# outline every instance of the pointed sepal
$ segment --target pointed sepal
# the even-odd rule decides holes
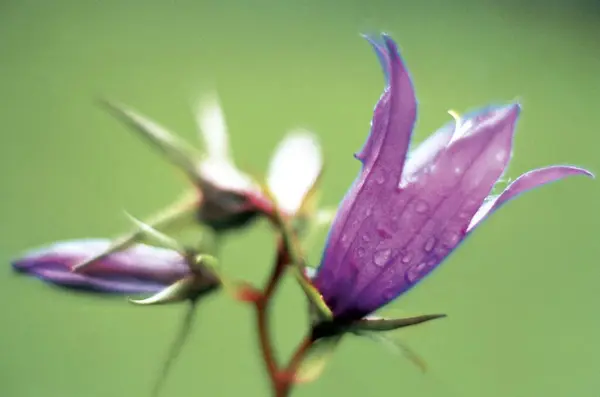
[[[401,355],[405,357],[423,373],[427,372],[428,366],[425,360],[411,348],[404,343],[381,332],[367,332],[369,331],[360,333],[360,335],[365,337],[384,346],[388,350],[395,354]]]
[[[168,160],[185,173],[196,185],[202,178],[198,170],[198,166],[200,157],[191,146],[178,138],[164,127],[155,122],[143,115],[119,103],[103,99],[99,102],[108,112],[127,125],[152,144],[156,148],[162,152]]]
[[[289,224],[289,222],[281,213],[274,200],[274,197],[267,186],[263,186],[266,196],[269,197],[273,203],[273,218],[275,226],[279,229],[286,249],[290,259],[291,270],[297,281],[308,299],[318,318],[322,320],[332,319],[332,313],[319,292],[314,286],[312,282],[305,274],[305,261],[295,234]]]
[[[352,323],[349,328],[349,332],[359,333],[363,331],[382,332],[391,331],[406,327],[420,324],[437,319],[444,318],[448,315],[442,314],[433,314],[431,315],[422,315],[418,316],[392,319],[376,317],[370,317],[359,320]]]
[[[161,246],[183,254],[185,253],[185,248],[174,239],[159,231],[150,225],[140,220],[127,212],[124,213],[129,219],[133,223],[137,226],[141,233],[142,233],[154,241]]]
[[[197,200],[196,196],[186,195],[172,206],[165,209],[144,223],[154,229],[164,231],[179,228],[183,228],[195,223],[197,208]],[[109,247],[105,250],[88,258],[80,263],[76,264],[72,269],[75,272],[81,271],[93,263],[99,261],[116,252],[124,250],[132,245],[143,241],[146,235],[144,230],[137,227],[132,231],[122,235],[114,239]]]
[[[327,365],[331,360],[343,336],[339,335],[332,337],[326,338],[316,341],[312,344],[294,375],[294,383],[309,383],[318,379],[323,373]]]
[[[138,305],[157,305],[173,303],[185,301],[190,299],[196,295],[196,277],[192,276],[188,276],[181,279],[168,287],[153,295],[147,298],[138,300],[130,299],[130,302]]]

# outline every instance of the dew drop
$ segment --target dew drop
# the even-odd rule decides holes
[[[343,236],[342,234],[341,241],[343,243],[347,242],[348,238],[348,237],[345,233]]]
[[[425,251],[427,252],[431,252],[433,249],[436,243],[436,238],[433,236],[431,236],[426,242],[424,248]]]
[[[377,230],[378,235],[383,239],[388,239],[392,237],[393,235],[386,229],[382,227],[378,227]]]
[[[375,265],[380,266],[380,267],[385,265],[389,260],[391,255],[392,250],[388,248],[386,249],[382,249],[375,252],[373,260],[374,260]]]
[[[410,262],[411,262],[413,256],[412,255],[410,252],[406,252],[408,253],[405,253],[401,260],[402,263],[407,264]]]
[[[470,213],[466,211],[462,211],[458,213],[458,218],[461,219],[468,219],[470,217]]]
[[[360,259],[361,258],[365,256],[365,249],[361,247],[360,246],[357,250],[357,255]]]
[[[449,247],[454,247],[460,240],[460,234],[454,231],[447,231],[444,235],[444,243]]]
[[[379,173],[376,177],[375,181],[376,179],[377,184],[381,184],[380,185],[384,183],[386,178],[385,179],[385,175],[383,173]]]
[[[413,266],[406,271],[405,276],[406,281],[411,284],[415,283],[420,277],[419,271],[417,270],[417,266]]]
[[[457,175],[462,173],[462,168],[457,166],[457,167],[454,168],[454,173],[457,174]]]
[[[415,207],[415,211],[418,213],[425,213],[427,212],[429,208],[428,204],[424,201],[418,201]]]
[[[367,234],[363,234],[365,235],[361,235],[363,236],[361,237],[364,242],[369,242],[370,240],[370,238]]]
[[[506,155],[507,155],[506,151],[502,150],[501,150],[497,152],[495,156],[495,159],[500,162],[504,161],[506,159]]]
[[[383,294],[384,299],[387,300],[391,300],[396,297],[397,293],[396,288],[395,290],[394,285],[392,285],[385,289],[385,290]]]

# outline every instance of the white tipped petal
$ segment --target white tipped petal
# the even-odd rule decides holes
[[[229,162],[208,158],[200,163],[200,172],[202,177],[214,185],[227,190],[241,191],[256,190],[255,185],[250,177],[237,169],[235,165]]]
[[[201,99],[198,102],[196,113],[196,121],[199,128],[202,139],[204,143],[207,156],[211,159],[225,161],[231,158],[229,146],[229,140],[226,122],[219,100],[216,94],[212,94]]]
[[[224,115],[217,95],[214,93],[199,100],[196,113],[196,121],[199,128],[206,152],[204,159],[199,164],[201,176],[214,185],[225,189],[238,191],[251,190],[255,189],[254,184],[249,176],[240,171],[236,166],[231,156],[229,145],[229,139]]]
[[[314,134],[303,130],[297,130],[289,134],[280,142],[275,151],[270,163],[267,182],[277,201],[278,206],[283,210],[289,213],[294,213],[299,209],[304,197],[313,185],[321,172],[323,161],[320,146],[318,140]]]

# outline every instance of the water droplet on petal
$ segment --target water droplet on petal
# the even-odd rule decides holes
[[[431,236],[426,242],[424,248],[425,251],[427,252],[431,252],[433,249],[436,243],[436,238],[433,236]]]
[[[461,219],[468,219],[470,217],[470,213],[465,211],[463,211],[458,213],[458,218]]]
[[[457,175],[462,173],[462,168],[457,166],[457,167],[454,168],[454,173],[457,174]]]
[[[407,270],[405,274],[405,278],[407,282],[412,284],[419,280],[422,276],[421,275],[421,271],[425,268],[426,264],[426,263],[423,262],[411,267]]]
[[[447,247],[454,247],[460,241],[461,237],[461,235],[457,232],[450,230],[445,232],[443,237],[444,243]]]
[[[394,288],[396,284],[392,284],[384,290],[383,296],[385,300],[391,300],[396,297],[397,293],[396,289]]]
[[[357,255],[360,259],[361,258],[365,256],[365,249],[361,247],[360,246],[357,250]]]
[[[406,252],[408,253],[405,253],[401,260],[402,263],[406,264],[410,263],[413,257],[411,253],[410,252]]]
[[[392,237],[392,234],[386,229],[382,227],[378,227],[377,230],[378,235],[383,239],[388,239]]]
[[[424,201],[419,201],[416,203],[415,210],[418,213],[425,213],[428,211],[429,207],[429,205]]]
[[[506,151],[502,150],[501,150],[496,153],[495,158],[497,161],[501,162],[505,160],[507,155]]]
[[[383,173],[379,173],[376,177],[375,181],[376,179],[377,184],[381,184],[380,185],[384,183],[386,178],[385,179],[385,175]]]
[[[364,234],[363,236],[362,234],[362,239],[364,242],[368,242],[370,241],[370,237],[366,234]]]
[[[390,258],[392,250],[388,248],[386,249],[382,249],[375,252],[373,260],[376,265],[381,267],[382,266],[386,265]]]

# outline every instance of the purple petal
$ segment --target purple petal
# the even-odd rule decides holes
[[[341,257],[347,250],[351,242],[348,237],[356,233],[361,223],[365,219],[367,207],[375,203],[378,196],[392,194],[397,188],[402,172],[416,116],[416,101],[410,77],[398,53],[395,43],[385,35],[384,40],[390,65],[390,86],[379,102],[374,113],[370,135],[362,151],[356,156],[364,164],[360,175],[341,204],[331,229],[321,269],[316,280],[317,285],[331,285],[338,281],[336,273],[341,263]]]
[[[354,207],[353,212],[361,215],[356,226],[343,229],[341,235],[346,240],[345,249],[331,253],[327,251],[317,278],[317,286],[336,317],[352,319],[361,318],[382,306],[413,286],[435,268],[463,239],[470,221],[504,171],[509,162],[515,125],[519,112],[518,104],[493,108],[489,107],[474,113],[462,124],[460,136],[438,153],[433,162],[410,183],[403,188],[365,197],[364,201]],[[329,268],[336,269],[333,284],[326,279],[320,281],[320,274]]]
[[[570,176],[583,175],[590,177],[595,177],[590,171],[580,168],[572,166],[551,166],[530,171],[520,176],[513,182],[498,196],[487,201],[477,212],[473,218],[467,230],[468,234],[472,231],[485,219],[504,204],[521,194],[535,188]]]
[[[383,72],[386,86],[388,86],[390,77],[389,66],[389,59],[386,47],[384,42],[383,44],[380,38],[379,38],[368,35],[362,35],[369,43],[372,47],[378,59]]]
[[[95,292],[122,294],[137,293],[152,293],[157,292],[188,274],[188,268],[182,256],[175,251],[141,244],[137,244],[127,249],[110,255],[105,258],[93,263],[81,273],[75,273],[71,271],[73,266],[92,256],[105,251],[111,244],[110,240],[98,239],[79,240],[60,242],[28,253],[12,263],[15,271],[31,275],[50,283],[67,288]]]
[[[402,167],[409,145],[412,132],[416,118],[416,112],[417,104],[410,75],[399,54],[396,43],[387,35],[382,35],[384,46],[380,45],[373,39],[369,38],[380,60],[388,84],[375,108],[370,134],[362,150],[355,155],[363,164],[366,174],[376,163],[397,162]]]
[[[403,188],[414,179],[417,177],[418,173],[423,171],[434,162],[440,152],[448,145],[456,131],[456,120],[452,120],[432,134],[424,141],[408,154],[399,187]],[[468,120],[474,118],[487,111],[493,110],[493,106],[490,106],[467,113],[462,116],[462,120]]]
[[[429,136],[429,137],[408,154],[399,186],[403,188],[415,178],[422,171],[432,163],[440,152],[445,148],[450,141],[455,131],[456,123],[453,121],[448,123]]]

